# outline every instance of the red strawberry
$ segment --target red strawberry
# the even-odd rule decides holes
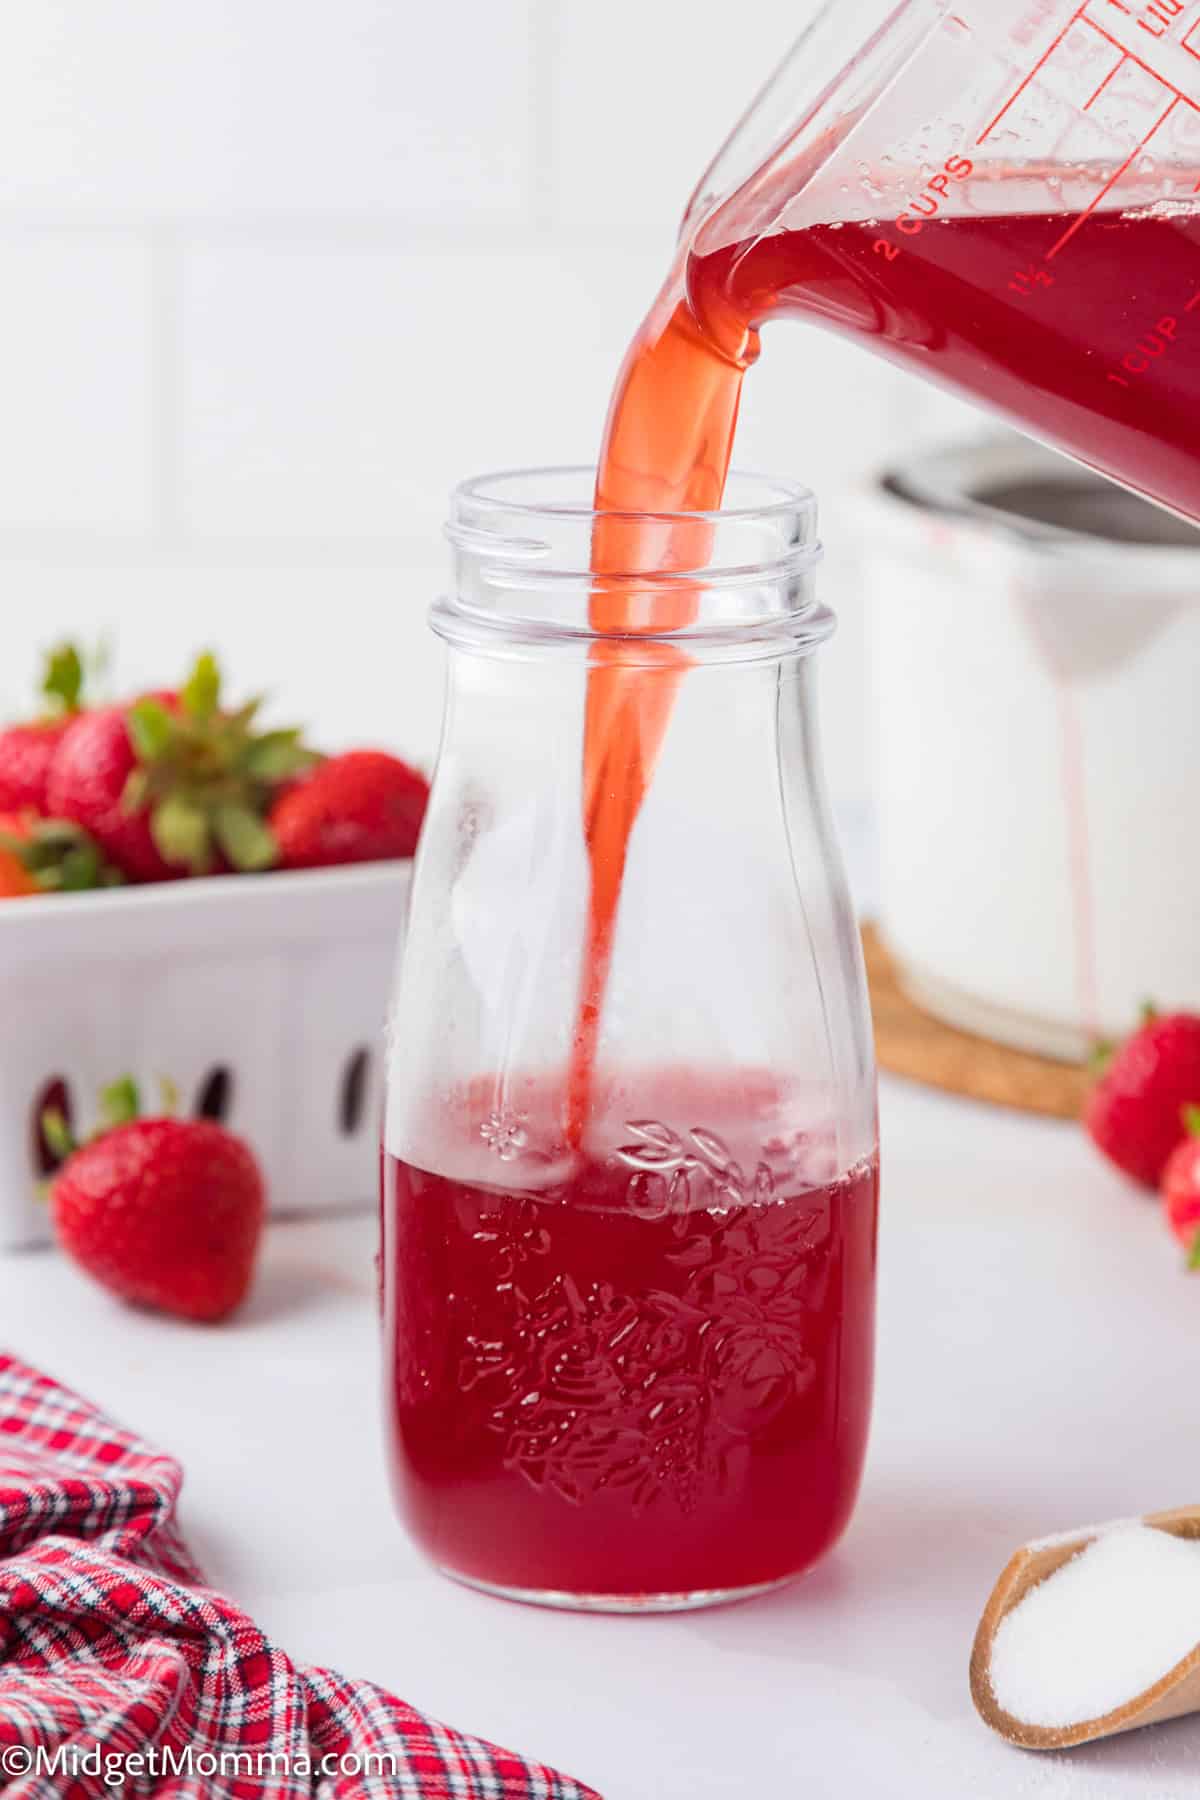
[[[383,751],[359,750],[332,757],[321,763],[309,777],[287,789],[275,802],[268,819],[278,845],[281,865],[293,869],[321,867],[411,856],[415,849],[430,791],[425,776],[402,760]]]
[[[64,735],[71,724],[70,719],[12,725],[0,731],[0,806],[7,810],[31,809],[35,812],[44,812],[47,805],[47,783],[53,759]]]
[[[1175,1149],[1168,1160],[1162,1179],[1162,1192],[1167,1219],[1173,1232],[1189,1253],[1189,1263],[1192,1268],[1200,1268],[1200,1107],[1190,1106],[1184,1109],[1184,1124],[1189,1134]]]
[[[0,810],[46,812],[49,770],[59,745],[73,718],[78,714],[83,682],[83,666],[76,648],[64,644],[49,653],[41,685],[46,711],[40,718],[0,730]]]
[[[0,898],[12,898],[50,892],[79,891],[112,885],[120,879],[118,873],[106,864],[96,844],[78,827],[68,821],[45,819],[29,811],[0,814]]]
[[[1146,1187],[1157,1187],[1169,1157],[1184,1136],[1183,1107],[1200,1103],[1200,1016],[1183,1013],[1158,1016],[1148,1009],[1144,1023],[1113,1055],[1092,1092],[1085,1111],[1085,1124],[1096,1145],[1120,1168]]]
[[[230,867],[251,871],[272,866],[278,853],[262,817],[278,785],[311,765],[313,759],[293,730],[255,731],[256,700],[230,713],[220,709],[220,676],[212,656],[201,656],[181,691],[146,695],[127,706],[111,707],[81,717],[70,726],[56,754],[48,783],[50,810],[83,826],[127,875],[139,881],[154,881]]]
[[[138,1095],[132,1082],[123,1081],[106,1092],[106,1111],[112,1124],[88,1144],[71,1152],[52,1183],[51,1201],[55,1231],[61,1247],[96,1280],[126,1301],[194,1320],[215,1321],[231,1313],[246,1296],[253,1274],[264,1212],[264,1184],[249,1147],[218,1124],[205,1119],[138,1118]],[[48,1135],[55,1136],[62,1125],[47,1114]]]
[[[170,865],[155,844],[148,808],[128,809],[123,802],[127,786],[139,764],[128,727],[125,707],[112,706],[83,715],[68,728],[51,768],[47,799],[50,811],[82,824],[128,877],[137,881],[157,881],[188,873],[185,865]]]

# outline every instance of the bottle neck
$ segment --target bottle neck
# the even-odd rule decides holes
[[[434,608],[433,628],[458,648],[527,659],[536,656],[617,661],[630,666],[681,668],[712,661],[757,661],[802,653],[823,641],[833,624],[816,599],[816,572],[821,556],[814,501],[805,489],[733,473],[728,480],[727,505],[717,512],[596,512],[589,503],[595,476],[588,468],[506,474],[467,484],[456,493],[447,533],[454,550],[454,587]]]

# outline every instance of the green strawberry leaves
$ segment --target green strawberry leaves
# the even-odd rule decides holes
[[[74,644],[65,642],[49,650],[47,654],[40,690],[50,714],[60,717],[66,717],[78,711],[84,686],[84,666],[82,657]]]
[[[25,836],[0,832],[0,848],[17,859],[30,875],[38,889],[47,892],[78,892],[119,885],[123,879],[121,872],[106,862],[99,847],[89,835],[71,821],[39,818]]]
[[[126,724],[134,750],[140,761],[146,763],[154,761],[166,753],[171,743],[174,731],[174,723],[170,714],[160,701],[146,697],[127,709]]]
[[[184,709],[193,719],[202,722],[212,718],[216,712],[219,704],[221,679],[217,662],[211,652],[204,652],[198,658],[181,692],[181,699]]]
[[[141,1106],[140,1094],[137,1084],[131,1076],[125,1076],[102,1089],[100,1097],[101,1122],[105,1129],[112,1129],[136,1120],[140,1116]]]
[[[246,806],[230,805],[217,808],[213,816],[213,827],[217,842],[225,856],[235,868],[248,872],[262,871],[272,867],[278,858],[278,848],[273,834],[263,820]]]
[[[128,1074],[101,1089],[100,1094],[100,1117],[94,1137],[100,1136],[107,1131],[135,1121],[144,1116],[141,1091],[135,1079]],[[175,1083],[167,1077],[160,1075],[157,1079],[162,1114],[172,1115],[178,1111],[179,1095]]]
[[[271,783],[278,783],[287,780],[309,767],[314,759],[303,747],[299,729],[284,729],[262,734],[249,745],[245,760],[248,771],[258,780]]]
[[[58,723],[72,718],[88,704],[95,704],[95,690],[103,685],[110,663],[110,645],[102,640],[83,653],[73,642],[64,641],[52,647],[45,653],[38,689],[42,704],[40,719],[42,723]]]
[[[100,1089],[97,1121],[94,1130],[81,1141],[89,1145],[111,1131],[132,1123],[143,1117],[141,1090],[132,1076],[126,1075]],[[46,1144],[60,1166],[81,1146],[61,1108],[52,1105],[42,1111],[40,1123]],[[167,1077],[158,1078],[163,1115],[172,1115],[177,1112],[179,1097],[175,1084]]]
[[[237,871],[260,872],[276,865],[279,849],[264,819],[278,786],[308,770],[319,758],[304,745],[299,729],[256,729],[261,699],[254,698],[235,710],[221,710],[221,672],[212,653],[199,655],[173,705],[151,695],[136,702],[126,713],[127,731],[139,765],[129,775],[121,800],[127,813],[149,811],[154,844],[167,862],[198,874],[211,873],[221,857]]]
[[[58,1163],[65,1162],[73,1153],[77,1146],[76,1141],[63,1112],[57,1107],[47,1107],[41,1114],[41,1128],[46,1145]]]
[[[190,801],[181,794],[171,793],[151,809],[151,833],[157,848],[167,862],[185,866],[199,873],[207,866],[210,859],[210,826],[208,817],[201,806]]]

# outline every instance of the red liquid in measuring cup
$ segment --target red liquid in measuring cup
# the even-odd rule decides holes
[[[872,1164],[823,1183],[805,1180],[803,1140],[758,1143],[752,1161],[740,1133],[738,1162],[711,1131],[637,1126],[624,1155],[578,1156],[546,1187],[503,1186],[503,1161],[486,1186],[386,1159],[384,1256],[389,1260],[389,1404],[397,1495],[411,1531],[430,1557],[448,1570],[502,1588],[617,1596],[741,1589],[795,1575],[827,1551],[847,1522],[859,1482],[869,1417],[877,1177]],[[659,1091],[675,1093],[678,1119],[712,1117],[713,1091],[677,1082]]]
[[[1003,411],[1027,430],[1158,501],[1200,520],[1200,207],[1195,210],[1171,217],[1146,211],[1130,213],[967,215],[931,220],[910,238],[875,224],[820,225],[722,249],[693,260],[687,277],[691,302],[735,358],[757,348],[746,328],[782,314],[818,319],[867,343],[870,348]]]

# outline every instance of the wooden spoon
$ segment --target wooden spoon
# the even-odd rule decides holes
[[[1036,1726],[1020,1720],[1000,1707],[991,1688],[990,1671],[993,1641],[1001,1620],[1034,1588],[1111,1527],[1106,1525],[1047,1539],[1022,1547],[1007,1564],[986,1606],[974,1640],[970,1664],[970,1687],[975,1706],[985,1722],[1010,1742],[1028,1749],[1068,1748],[1200,1710],[1200,1622],[1196,1647],[1151,1687],[1103,1716],[1064,1727]],[[1182,1538],[1200,1539],[1200,1505],[1145,1516],[1140,1523]]]

